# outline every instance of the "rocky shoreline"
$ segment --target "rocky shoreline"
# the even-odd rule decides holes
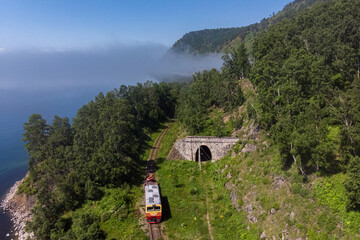
[[[13,231],[11,234],[15,236],[19,240],[25,240],[29,237],[32,238],[34,234],[25,232],[25,226],[27,221],[31,219],[32,214],[31,213],[31,209],[35,202],[34,196],[27,196],[24,194],[17,194],[18,187],[22,182],[23,180],[16,182],[10,189],[3,199],[0,204],[0,208],[4,211],[10,214],[13,225]],[[8,232],[7,237],[11,236]]]

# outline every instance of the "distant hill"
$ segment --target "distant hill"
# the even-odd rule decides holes
[[[306,8],[310,7],[316,3],[329,0],[295,0],[284,7],[283,9],[273,16],[269,18],[265,18],[258,23],[252,24],[248,26],[228,28],[208,29],[198,31],[194,31],[187,33],[172,46],[171,50],[179,53],[194,54],[192,55],[217,52],[223,52],[230,46],[235,45],[244,40],[248,51],[252,48],[251,47],[254,36],[259,32],[265,30],[270,26],[279,22],[286,18],[289,18]]]

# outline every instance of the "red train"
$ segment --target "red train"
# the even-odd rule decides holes
[[[157,183],[157,182],[151,174],[145,181],[144,187],[145,191],[145,203],[146,221],[149,223],[157,223],[161,222],[162,214],[162,207],[160,193],[159,187]]]

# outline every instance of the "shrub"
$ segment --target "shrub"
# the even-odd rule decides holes
[[[303,188],[301,188],[299,192],[300,195],[305,198],[308,196],[309,192],[307,189]]]
[[[90,200],[97,200],[101,199],[104,194],[104,193],[98,186],[95,182],[90,181],[90,179],[89,178],[85,185],[85,188],[86,198]]]
[[[240,129],[243,125],[243,118],[237,114],[235,117],[231,117],[231,121],[232,125],[235,129]]]
[[[198,194],[198,189],[195,187],[193,187],[190,191],[191,196],[192,195],[194,195]]]
[[[222,200],[224,198],[223,195],[218,195],[216,198],[217,201]]]
[[[235,153],[238,154],[242,148],[242,147],[238,142],[233,148]]]
[[[246,107],[247,109],[247,114],[249,119],[255,119],[256,117],[256,111],[253,106],[252,106],[250,102],[248,102]]]
[[[77,239],[91,240],[92,239],[97,240],[102,239],[106,239],[106,235],[101,229],[99,223],[99,221],[92,216],[88,214],[82,214],[80,215],[75,217],[72,229]]]
[[[351,209],[356,210],[360,210],[360,158],[358,157],[353,157],[350,161],[348,168],[348,180],[345,184],[345,188],[346,188],[349,201],[348,208]]]
[[[302,188],[302,185],[299,183],[295,183],[291,185],[291,192],[294,194],[299,194]]]
[[[30,176],[27,176],[23,182],[19,185],[18,189],[18,193],[23,193],[27,195],[34,195],[37,191],[35,187],[36,186],[33,186],[32,180]]]
[[[273,208],[278,211],[280,208],[280,204],[276,202],[276,203],[273,204]]]
[[[297,223],[295,224],[297,228],[301,230],[304,229],[304,225],[301,224],[301,223]]]
[[[291,180],[292,183],[302,183],[303,182],[303,178],[302,175],[296,174],[294,174]]]
[[[241,207],[242,207],[244,203],[242,199],[243,198],[239,198],[237,201],[237,202],[240,208]]]
[[[262,195],[259,199],[259,202],[262,207],[266,209],[268,209],[269,202],[269,198],[268,197],[263,195],[263,197]]]
[[[268,185],[270,182],[271,181],[267,178],[263,178],[262,181],[264,185]]]
[[[289,218],[291,217],[287,216],[285,217],[285,221],[289,226],[293,226],[295,223],[295,221]]]

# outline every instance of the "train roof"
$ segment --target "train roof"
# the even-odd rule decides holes
[[[159,187],[156,183],[151,183],[153,184],[145,184],[145,195],[146,205],[157,205],[161,204],[160,196]]]

